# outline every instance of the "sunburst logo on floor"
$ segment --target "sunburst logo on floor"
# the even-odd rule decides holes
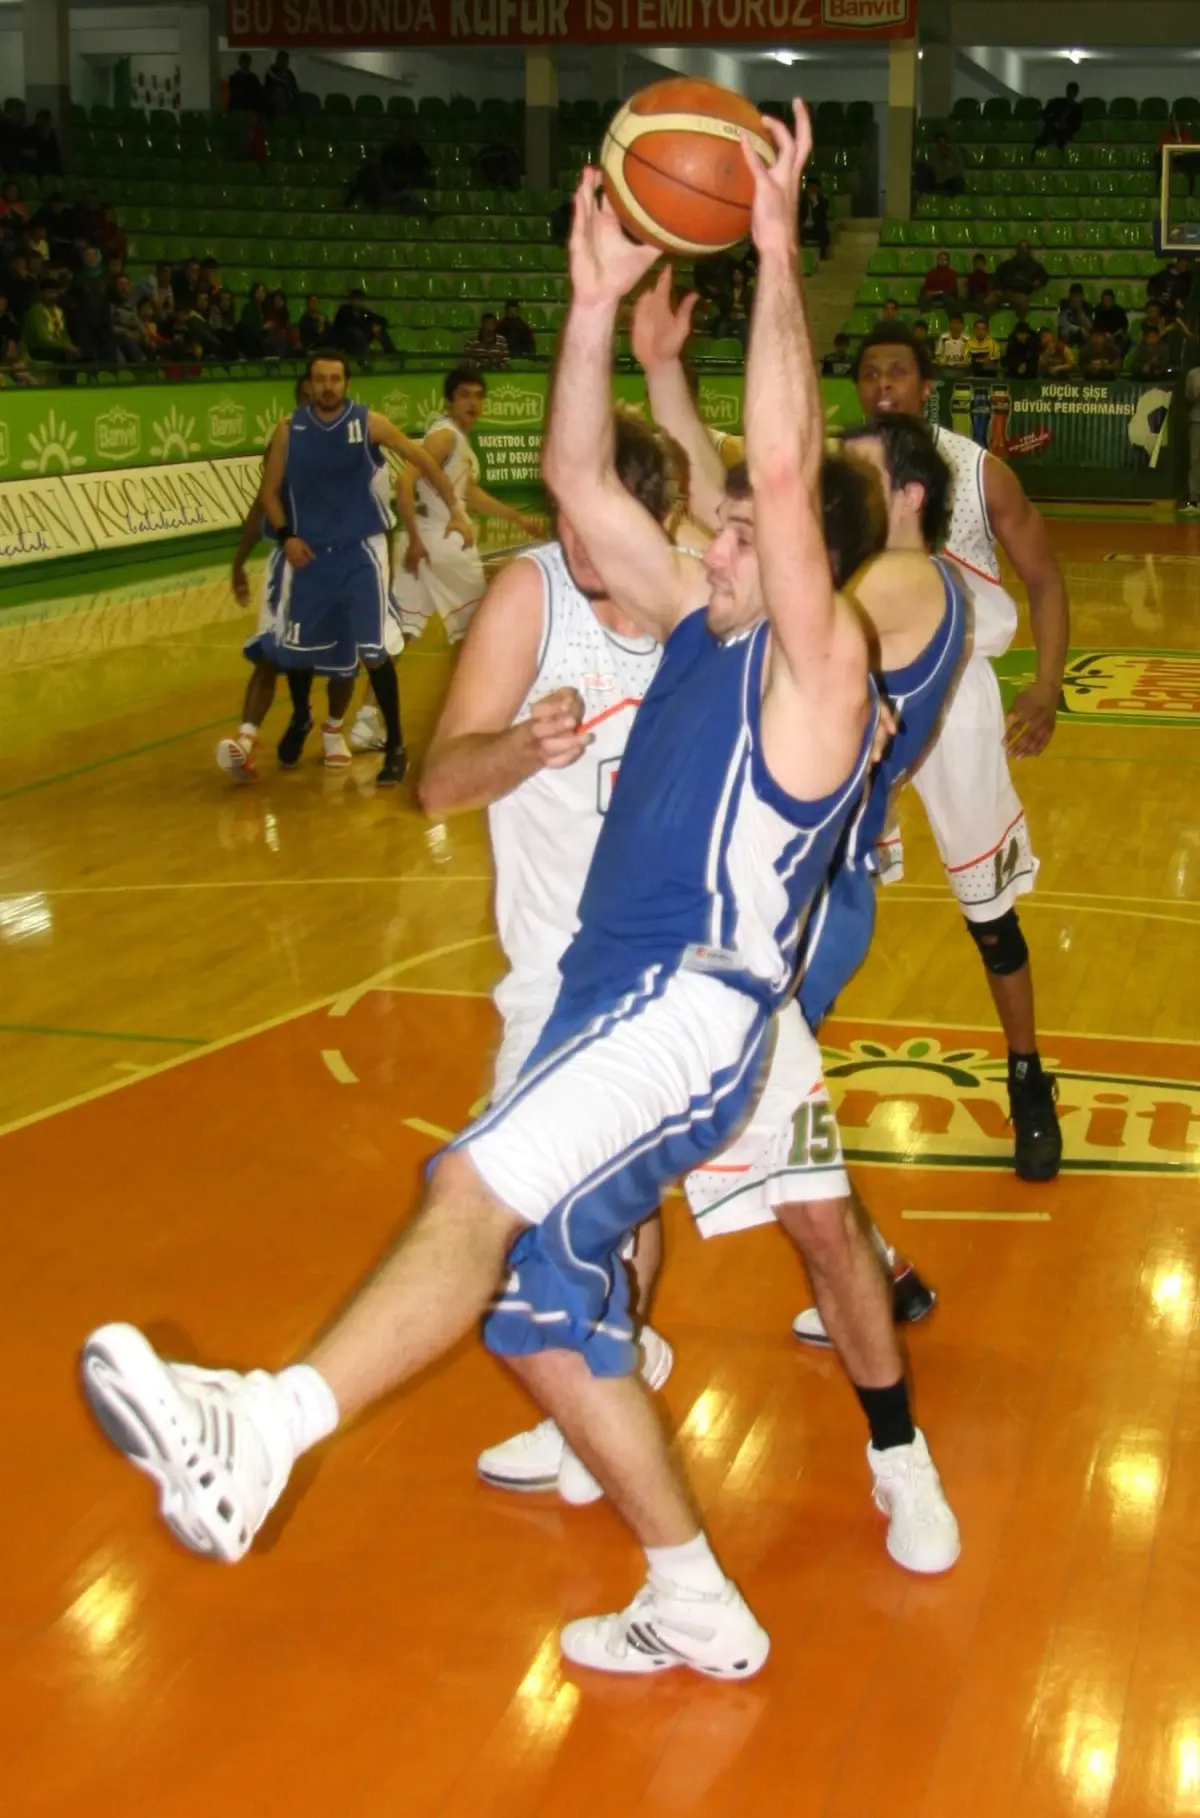
[[[27,440],[33,454],[21,462],[22,471],[42,474],[56,472],[66,472],[83,467],[86,463],[84,454],[76,452],[78,432],[72,428],[65,417],[60,417],[51,407],[45,420],[29,433]]]
[[[193,454],[201,451],[201,443],[195,439],[195,418],[184,414],[177,405],[172,405],[161,421],[152,422],[154,439],[150,445],[150,453],[159,460],[187,459]]]

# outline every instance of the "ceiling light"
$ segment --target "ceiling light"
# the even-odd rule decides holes
[[[1084,59],[1086,53],[1080,49],[1067,49],[1064,54],[1068,60],[1075,65],[1079,65]]]
[[[770,58],[787,67],[791,66],[800,60],[798,53],[788,50],[778,50],[769,53]]]

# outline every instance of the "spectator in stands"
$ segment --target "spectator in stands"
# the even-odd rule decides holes
[[[228,104],[230,111],[244,112],[257,115],[263,110],[265,102],[263,86],[253,68],[251,54],[244,52],[239,56],[237,68],[229,78],[228,89]]]
[[[22,338],[31,361],[37,364],[51,364],[58,368],[71,368],[83,357],[81,348],[72,341],[68,335],[59,298],[59,286],[55,280],[47,278],[41,281],[38,301],[32,305],[24,320]]]
[[[1060,304],[1057,322],[1057,337],[1071,347],[1076,347],[1082,344],[1090,332],[1093,321],[1093,308],[1086,300],[1082,284],[1077,282],[1070,285],[1067,297]]]
[[[852,370],[851,344],[849,335],[843,332],[835,335],[832,351],[823,356],[821,363],[821,374],[827,377],[838,377],[849,376]]]
[[[266,351],[263,307],[266,301],[267,293],[265,285],[256,281],[251,287],[239,318],[237,330],[237,347],[243,358],[261,361]]]
[[[84,236],[90,244],[99,244],[99,238],[103,225],[103,205],[98,191],[93,188],[86,191],[73,210],[74,226],[74,234]]]
[[[476,155],[474,169],[475,179],[480,186],[497,190],[514,190],[520,187],[523,173],[523,159],[515,146],[495,140],[482,146]]]
[[[936,135],[933,147],[915,164],[914,187],[917,192],[955,195],[963,193],[966,188],[964,163],[960,151],[953,145],[945,131]]]
[[[322,310],[316,293],[307,297],[304,311],[298,323],[299,343],[302,351],[309,352],[314,348],[328,345],[331,331],[329,318]]]
[[[717,299],[718,308],[711,330],[716,336],[739,340],[744,350],[747,341],[753,280],[744,264],[735,264],[730,271],[728,283]]]
[[[964,320],[961,314],[955,313],[950,316],[947,329],[938,339],[934,356],[936,365],[951,368],[958,368],[969,364],[969,343],[964,326]]]
[[[161,324],[167,322],[174,307],[173,268],[169,263],[162,262],[155,267],[155,272],[135,286],[135,298],[139,304],[145,298],[153,303],[155,320]]]
[[[177,302],[166,330],[167,344],[162,355],[166,361],[198,361],[202,359],[204,350],[202,345],[197,342],[191,328],[189,305],[185,302]]]
[[[264,309],[264,322],[268,335],[281,343],[287,351],[299,352],[300,342],[298,330],[291,321],[285,293],[281,290],[269,292]]]
[[[127,243],[126,238],[118,223],[113,209],[106,204],[102,209],[97,242],[107,258],[118,257],[123,268],[127,255]]]
[[[951,264],[949,251],[942,250],[937,254],[935,266],[926,272],[922,285],[921,294],[922,300],[927,298],[932,302],[946,302],[957,299],[959,294],[958,276]]]
[[[973,324],[972,333],[968,340],[967,362],[972,371],[993,372],[997,370],[1000,357],[1000,346],[990,332],[987,319],[978,316]]]
[[[61,151],[52,116],[48,109],[40,109],[35,116],[34,125],[29,129],[27,142],[29,149],[25,167],[40,175],[61,175],[63,169]]]
[[[1171,365],[1169,352],[1162,344],[1158,327],[1143,322],[1140,337],[1130,350],[1126,364],[1126,370],[1131,378],[1139,380],[1161,379],[1171,376],[1174,370]]]
[[[117,349],[112,327],[110,301],[102,257],[98,247],[85,248],[81,266],[73,278],[64,301],[71,337],[82,349],[85,359],[90,362],[117,361]]]
[[[186,308],[185,331],[189,344],[203,357],[219,356],[223,351],[220,335],[211,327],[210,317],[212,306],[212,294],[202,285],[197,290]]]
[[[483,312],[479,331],[467,341],[464,350],[466,360],[483,369],[501,369],[508,364],[509,351],[507,344],[499,329],[498,320],[494,312]]]
[[[266,72],[264,87],[264,109],[271,116],[299,112],[300,94],[297,80],[290,66],[289,53],[285,50],[279,50]]]
[[[1077,367],[1072,349],[1048,327],[1042,327],[1039,337],[1038,373],[1043,376],[1059,376],[1073,373]]]
[[[1147,281],[1146,288],[1148,299],[1164,305],[1170,304],[1181,310],[1186,305],[1190,294],[1192,278],[1191,262],[1186,255],[1180,255]]]
[[[219,262],[216,258],[209,256],[200,262],[198,283],[200,287],[207,289],[213,297],[222,290],[222,282]]]
[[[412,123],[403,119],[398,126],[395,139],[384,149],[382,156],[383,173],[388,187],[395,192],[409,192],[431,188],[434,183],[434,169],[433,162],[427,149],[414,139]]]
[[[1079,359],[1080,372],[1084,378],[1093,379],[1115,376],[1120,370],[1120,352],[1112,338],[1094,325],[1082,348]]]
[[[357,288],[348,293],[346,300],[339,309],[333,323],[331,344],[348,354],[355,355],[382,352],[393,354],[396,350],[389,335],[386,319],[368,308],[365,289]]]
[[[10,256],[6,277],[6,287],[9,304],[18,321],[22,322],[38,296],[38,281],[31,271],[29,257],[24,249],[20,248]]]
[[[1003,356],[1003,370],[1009,378],[1031,378],[1036,376],[1040,351],[1038,341],[1030,324],[1023,320],[1017,323],[1008,339]]]
[[[74,231],[74,222],[64,194],[60,191],[55,191],[46,200],[34,216],[31,225],[31,233],[35,235],[39,229],[44,233],[48,256],[58,263],[69,262]]]
[[[819,258],[827,259],[830,255],[829,205],[823,194],[819,180],[811,177],[805,184],[801,197],[799,215],[801,240],[802,244],[814,244],[819,248]]]
[[[4,101],[0,122],[0,169],[6,172],[28,169],[25,159],[26,139],[26,118],[24,101],[17,97],[10,97]]]
[[[912,326],[913,340],[928,348],[929,340],[929,327],[927,321],[922,317],[916,319]]]
[[[119,357],[127,364],[144,364],[151,356],[142,332],[131,282],[127,276],[121,275],[109,283],[110,321]]]
[[[1129,346],[1129,319],[1126,311],[1116,303],[1114,290],[1107,288],[1101,292],[1100,302],[1093,314],[1093,326],[1112,337],[1123,357]]]
[[[1173,108],[1159,142],[1160,153],[1169,146],[1193,146],[1198,142],[1187,123],[1177,121]],[[1194,195],[1196,179],[1200,172],[1200,155],[1181,154],[1171,159],[1171,173],[1186,176],[1189,195]]]
[[[21,357],[20,347],[22,332],[21,320],[10,309],[9,300],[4,286],[0,282],[0,359],[7,367],[15,364]]]
[[[172,296],[176,305],[182,304],[189,307],[200,284],[200,263],[194,256],[185,261],[183,265],[174,271],[171,281]]]
[[[347,188],[344,200],[346,207],[351,207],[360,202],[368,208],[377,209],[382,205],[385,193],[385,180],[381,154],[377,147],[371,147]]]
[[[222,354],[229,358],[235,356],[237,349],[237,312],[233,293],[227,288],[221,288],[213,295],[208,316],[209,327],[218,338]]]
[[[994,283],[987,267],[986,254],[978,253],[973,256],[971,272],[967,274],[964,285],[964,301],[976,312],[990,315],[993,304]]]
[[[996,297],[999,303],[1014,310],[1022,318],[1028,313],[1031,296],[1044,288],[1048,282],[1048,274],[1045,267],[1033,256],[1027,239],[1019,241],[1015,254],[998,267],[995,275]]]
[[[880,319],[889,322],[898,320],[900,316],[900,307],[898,301],[894,298],[886,298],[881,308]]]
[[[1143,317],[1143,325],[1151,325],[1158,329],[1161,343],[1166,349],[1172,370],[1179,370],[1190,358],[1187,348],[1187,341],[1195,341],[1196,337],[1173,305],[1165,305],[1151,301],[1146,306]]]
[[[0,216],[6,228],[14,227],[19,230],[27,226],[29,219],[29,211],[28,206],[21,196],[20,185],[15,179],[9,179],[4,182],[0,197]]]
[[[167,337],[162,331],[157,319],[154,298],[142,296],[136,305],[136,310],[142,343],[150,360],[158,359],[165,351],[168,345]]]
[[[520,305],[518,299],[508,299],[505,304],[504,315],[500,324],[500,330],[507,345],[510,356],[514,358],[529,359],[536,357],[536,346],[533,331],[520,315]]]
[[[1032,149],[1035,159],[1038,152],[1053,142],[1061,153],[1072,138],[1077,134],[1082,123],[1082,110],[1078,100],[1079,86],[1078,82],[1069,82],[1064,96],[1051,98],[1042,110],[1042,130]]]

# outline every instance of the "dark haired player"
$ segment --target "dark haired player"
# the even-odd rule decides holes
[[[417,470],[446,505],[445,534],[457,533],[468,544],[474,534],[441,467],[381,414],[348,399],[348,366],[343,354],[315,350],[307,366],[312,400],[278,427],[268,453],[262,491],[263,510],[284,553],[275,634],[279,667],[292,675],[293,718],[280,744],[280,762],[296,763],[312,725],[308,699],[314,672],[335,678],[350,690],[360,659],[368,669],[385,726],[385,758],[376,781],[383,786],[399,783],[405,770],[398,686],[386,639],[390,604],[389,515],[376,490],[376,477],[388,448]]]

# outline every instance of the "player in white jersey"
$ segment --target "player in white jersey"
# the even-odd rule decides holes
[[[441,617],[449,643],[455,646],[463,637],[487,585],[479,548],[445,536],[446,506],[433,489],[410,472],[398,477],[397,501],[406,523],[393,585],[404,643],[417,639],[435,612]],[[499,518],[537,537],[543,534],[539,521],[491,495],[479,485],[480,465],[469,438],[483,411],[487,384],[478,367],[463,364],[446,375],[443,385],[444,411],[426,427],[422,445],[449,482],[462,513]],[[376,707],[364,705],[351,728],[349,743],[357,751],[381,746],[383,729]]]
[[[936,740],[913,778],[967,926],[980,952],[1009,1049],[1009,1088],[1017,1174],[1032,1182],[1054,1178],[1062,1156],[1054,1080],[1043,1072],[1037,1048],[1032,979],[1028,951],[1013,904],[1032,885],[1036,868],[1023,811],[1009,775],[1008,757],[1034,756],[1044,748],[1053,730],[1068,642],[1068,613],[1064,583],[1043,522],[1010,469],[966,437],[938,428],[936,444],[954,479],[946,551],[962,572],[972,605],[974,648]],[[646,366],[655,418],[682,444],[689,459],[696,516],[711,522],[736,445],[729,437],[714,451],[712,436],[697,429],[688,383],[680,359],[690,323],[692,298],[672,310],[667,274],[650,299],[675,325],[675,353]],[[900,323],[881,323],[860,344],[855,375],[864,412],[923,417],[933,375],[928,350]],[[999,689],[988,658],[1008,649],[1017,624],[1017,608],[1001,582],[996,545],[1002,548],[1028,591],[1038,679],[1016,698],[1006,727]],[[898,842],[890,834],[880,854],[884,881],[900,875]],[[819,1322],[797,1334],[821,1342]]]

